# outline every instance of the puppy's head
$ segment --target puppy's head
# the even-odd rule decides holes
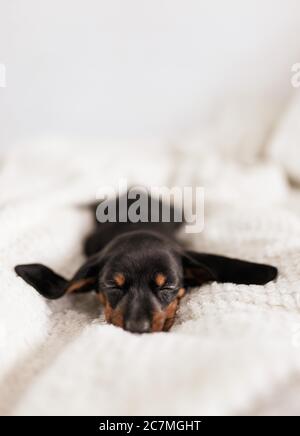
[[[108,322],[131,332],[140,333],[164,331],[168,331],[174,323],[175,316],[181,299],[185,293],[185,289],[192,286],[200,286],[204,283],[213,281],[263,285],[274,279],[277,274],[276,268],[218,256],[183,251],[178,245],[156,233],[139,231],[127,233],[114,239],[103,251],[91,257],[80,269],[69,282],[43,265],[23,265],[16,267],[17,274],[44,296],[51,299],[58,299],[67,293],[96,291],[99,299],[103,304],[106,318]]]
[[[135,232],[118,237],[110,246],[106,254],[106,261],[99,274],[99,297],[105,308],[106,321],[130,331],[139,333],[169,330],[173,323],[178,305],[185,292],[184,290],[183,269],[180,256],[167,240],[153,233]]]

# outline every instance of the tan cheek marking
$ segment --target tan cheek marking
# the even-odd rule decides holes
[[[102,305],[104,305],[104,314],[107,322],[110,323],[111,323],[112,313],[113,311],[109,303],[108,302],[106,297],[103,292],[99,292],[101,293],[97,294],[97,297]]]
[[[90,278],[88,279],[84,279],[77,281],[70,285],[71,286],[67,289],[66,293],[70,293],[75,292],[83,288],[87,285],[93,284],[97,282],[96,281],[94,278]]]
[[[104,294],[101,292],[98,294],[97,295],[97,296],[101,304],[103,304],[105,307],[106,302],[106,298]]]
[[[118,327],[123,328],[124,328],[124,320],[123,313],[119,310],[113,310],[112,313],[111,320],[112,324]]]
[[[104,310],[106,320],[109,324],[112,323],[112,317],[113,311],[110,305],[108,304],[110,303],[106,303]]]
[[[177,310],[179,301],[177,298],[176,300],[171,303],[166,309],[165,314],[166,312],[166,320],[164,324],[164,331],[168,331],[173,325],[174,323]]]
[[[176,312],[176,310],[178,306],[178,301],[177,299],[170,303],[169,305],[166,309],[165,314],[166,312],[166,318],[168,319],[174,316]]]
[[[176,300],[170,303],[164,311],[158,311],[154,313],[152,320],[152,332],[164,331],[168,331],[173,325],[175,320],[177,310],[179,306],[180,299],[185,295],[185,288],[180,288],[178,292]]]
[[[120,273],[119,273],[114,276],[114,280],[117,286],[121,287],[124,286],[125,282],[125,278],[124,274]]]
[[[118,327],[124,328],[124,317],[122,312],[118,309],[112,309],[105,296],[103,293],[100,293],[98,297],[101,303],[104,304],[104,312],[106,320],[109,324],[112,324]]]
[[[167,332],[168,331],[172,328],[173,324],[174,324],[175,318],[169,318],[171,319],[167,319],[165,322],[165,323],[163,327],[163,331]]]
[[[178,294],[177,293],[177,298],[182,299],[185,294],[186,290],[184,288],[180,288]]]
[[[157,286],[162,287],[166,282],[166,276],[161,273],[160,273],[156,275],[155,280]]]
[[[151,330],[153,331],[151,332],[157,332],[162,331],[166,318],[165,312],[163,311],[158,311],[153,314]]]

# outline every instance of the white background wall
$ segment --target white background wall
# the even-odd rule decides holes
[[[110,137],[155,136],[171,137],[194,127],[212,104],[216,104],[221,95],[229,96],[241,92],[245,95],[265,94],[267,99],[278,98],[290,92],[290,65],[300,60],[299,32],[300,26],[300,2],[296,0],[243,0],[69,0],[0,0],[0,63],[5,63],[7,70],[7,89],[0,88],[0,146],[9,146],[20,141],[42,136]]]

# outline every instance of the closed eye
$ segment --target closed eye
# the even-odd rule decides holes
[[[110,291],[110,290],[114,291],[112,290],[123,290],[123,288],[113,285],[111,286],[106,286],[105,288]]]
[[[116,292],[125,293],[125,288],[123,287],[118,286],[114,285],[106,285],[105,287],[104,285],[104,290],[111,293]]]
[[[175,285],[167,284],[159,289],[164,290],[176,290],[177,288]]]
[[[102,286],[106,289],[109,290],[119,290],[124,291],[128,288],[127,287],[126,283],[117,283],[113,280],[109,280],[109,281],[104,282]]]
[[[166,281],[163,285],[159,286],[156,285],[156,289],[159,291],[173,291],[178,289],[179,288],[175,284],[170,281]]]
[[[177,287],[165,287],[158,290],[158,296],[162,301],[166,303],[170,303],[176,296],[178,292],[178,291]]]
[[[169,278],[165,275],[161,273],[158,273],[153,280],[153,288],[158,291],[163,290],[171,290],[175,289],[176,286],[172,284],[172,281],[168,279]]]
[[[110,280],[106,281],[102,281],[104,282],[100,283],[100,287],[102,290],[102,291],[106,293],[108,297],[110,296],[113,298],[117,299],[117,298],[121,299],[125,294],[126,293],[126,289],[125,286],[118,286],[113,280]]]

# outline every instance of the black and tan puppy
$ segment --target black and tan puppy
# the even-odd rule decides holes
[[[208,282],[263,285],[275,279],[277,275],[277,269],[271,266],[252,263],[209,254],[186,251],[182,245],[176,241],[176,234],[180,225],[173,218],[167,223],[161,222],[125,223],[121,222],[97,224],[95,230],[86,241],[85,250],[88,259],[71,280],[67,280],[41,264],[22,265],[15,267],[16,273],[37,290],[40,294],[49,299],[58,299],[66,294],[95,291],[104,307],[107,322],[136,333],[168,331],[173,324],[179,302],[190,287],[198,287]],[[149,207],[154,204],[148,196]],[[117,200],[117,211],[121,201]],[[128,207],[133,202],[129,200]],[[175,217],[172,210],[171,217]]]

